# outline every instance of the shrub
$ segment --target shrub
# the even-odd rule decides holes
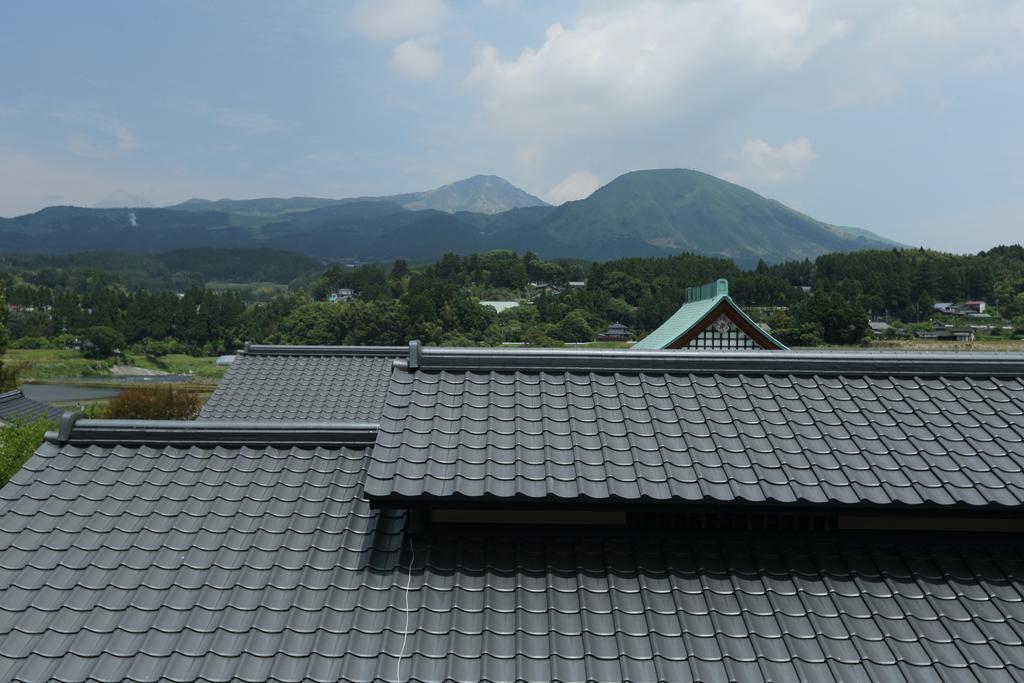
[[[53,348],[53,344],[49,340],[44,337],[23,337],[13,341],[8,348],[15,349],[48,349]]]
[[[112,419],[192,419],[197,416],[201,406],[201,402],[196,392],[183,388],[178,388],[169,385],[163,386],[130,387],[109,402],[105,417]]]
[[[42,442],[44,433],[48,430],[55,428],[54,423],[44,417],[32,420],[22,418],[15,418],[10,422],[5,424],[0,430],[0,487],[4,486],[36,450]]]

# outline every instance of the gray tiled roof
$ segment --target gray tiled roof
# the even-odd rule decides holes
[[[1023,548],[1006,542],[838,538],[662,537],[584,534],[535,537],[489,533],[403,537],[403,512],[372,510],[361,493],[366,451],[353,448],[190,447],[188,429],[203,429],[166,424],[141,432],[140,441],[179,430],[173,445],[87,444],[88,433],[109,439],[126,428],[96,424],[67,436],[73,445],[47,443],[0,494],[0,680],[189,681],[490,681],[729,680],[886,681],[933,680],[1008,681],[1024,678]]]
[[[1020,506],[1024,500],[1024,367],[1021,356],[960,357],[946,364],[934,358],[853,354],[825,357],[782,352],[738,354],[674,354],[662,352],[578,355],[482,353],[426,349],[393,375],[367,480],[367,495],[380,497],[433,496],[623,499],[932,506]],[[570,364],[603,368],[599,372],[557,369]]]
[[[407,353],[406,347],[368,347],[258,346],[254,345],[239,353],[200,414],[200,419],[303,420],[378,420],[393,360]]]
[[[30,419],[43,418],[54,420],[61,418],[62,410],[25,397],[21,389],[17,389],[8,392],[0,393],[0,423],[6,422],[16,418],[26,418]]]

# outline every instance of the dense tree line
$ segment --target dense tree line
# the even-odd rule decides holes
[[[263,301],[245,301],[237,294],[194,287],[180,293],[129,289],[113,274],[77,267],[71,273],[53,269],[30,280],[19,278],[9,284],[7,301],[20,309],[9,312],[8,326],[15,345],[88,339],[88,351],[101,355],[129,346],[157,356],[172,350],[206,355],[234,350],[245,341],[320,344],[403,344],[414,337],[431,344],[497,344],[505,342],[548,344],[593,340],[609,323],[623,322],[641,336],[659,325],[684,302],[686,288],[722,277],[728,278],[733,299],[772,325],[775,334],[791,345],[858,343],[865,337],[869,316],[925,325],[935,315],[934,302],[984,298],[1001,317],[1024,329],[1024,247],[1012,245],[965,257],[922,250],[895,250],[832,254],[808,260],[742,270],[730,260],[684,254],[668,258],[632,258],[596,264],[569,260],[545,261],[533,254],[498,251],[462,257],[450,253],[429,266],[404,262],[330,268],[307,279],[308,285]],[[343,287],[358,293],[351,303],[329,303],[326,296]],[[523,304],[499,314],[480,300],[511,300]]]
[[[6,351],[9,340],[9,333],[6,325],[7,311],[5,296],[5,287],[3,282],[0,282],[0,393],[13,387],[16,378],[5,367],[2,357]]]

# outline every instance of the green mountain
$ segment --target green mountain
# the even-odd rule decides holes
[[[602,260],[624,256],[645,256],[686,252],[729,258],[741,264],[756,263],[758,259],[773,262],[814,257],[828,252],[891,247],[894,243],[864,230],[843,229],[823,223],[745,188],[698,171],[679,169],[633,171],[617,178],[585,199],[563,204],[537,226],[548,236],[571,247],[570,252],[580,257]]]

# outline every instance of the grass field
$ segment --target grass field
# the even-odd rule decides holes
[[[10,350],[3,356],[3,360],[17,370],[20,382],[66,378],[99,379],[112,377],[110,369],[114,363],[110,360],[93,360],[85,358],[75,351],[60,349],[41,349],[37,350]],[[172,374],[192,374],[196,383],[205,384],[216,384],[226,371],[224,367],[216,367],[216,357],[193,357],[179,354],[164,356],[154,361],[142,355],[129,354],[119,362],[123,364],[163,371]]]
[[[59,349],[27,349],[23,350],[8,350],[2,360],[16,370],[20,381],[43,380],[68,377],[95,378],[109,376],[112,362],[107,360],[93,360],[85,358],[79,353],[75,351]]]
[[[966,343],[959,343],[934,340],[911,339],[878,340],[872,342],[867,348],[874,350],[927,351],[936,352],[1024,352],[1024,340],[989,338],[984,338],[974,342]],[[851,347],[855,348],[866,348],[864,347]]]
[[[174,375],[185,374],[192,374],[196,381],[218,381],[225,373],[228,368],[216,366],[216,357],[194,357],[181,354],[172,354],[158,358],[155,362],[145,356],[129,354],[125,356],[125,364],[134,366],[163,371]]]

